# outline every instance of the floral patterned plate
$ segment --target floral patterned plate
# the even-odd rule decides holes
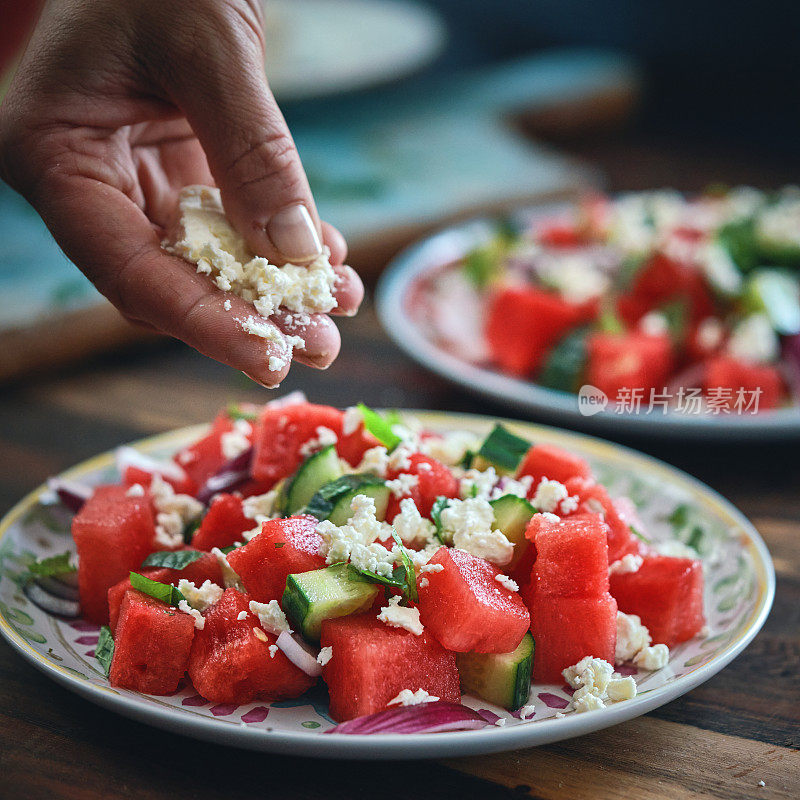
[[[775,581],[773,566],[767,548],[751,524],[728,502],[693,478],[648,456],[592,437],[536,425],[507,421],[507,427],[532,440],[560,445],[586,457],[613,495],[632,498],[650,538],[658,540],[676,539],[692,545],[703,555],[705,566],[707,631],[672,650],[669,665],[659,672],[634,674],[639,696],[599,711],[577,714],[569,710],[570,696],[565,686],[533,686],[530,700],[536,711],[526,720],[468,695],[463,701],[493,721],[505,719],[505,724],[463,732],[408,735],[324,735],[332,726],[323,687],[295,700],[242,706],[214,705],[200,698],[189,683],[169,697],[149,696],[110,687],[92,655],[98,636],[98,626],[81,621],[61,621],[31,604],[19,587],[25,558],[53,555],[72,548],[69,513],[60,506],[44,504],[45,487],[35,490],[8,513],[0,525],[0,632],[25,659],[67,688],[111,710],[167,730],[207,740],[263,751],[341,758],[408,758],[458,756],[528,747],[581,735],[639,716],[683,694],[714,675],[744,649],[762,626],[773,601]],[[426,427],[436,430],[471,430],[479,434],[488,431],[494,421],[483,417],[437,413],[415,413]],[[133,446],[157,457],[168,456],[203,432],[195,426],[144,440]],[[106,453],[68,470],[63,476],[95,484],[117,479],[112,454]]]

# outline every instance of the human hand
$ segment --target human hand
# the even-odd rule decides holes
[[[259,0],[100,0],[51,0],[47,5],[0,110],[0,175],[38,210],[63,251],[128,319],[183,340],[205,354],[245,372],[262,385],[275,386],[285,377],[290,365],[270,371],[268,358],[281,347],[245,333],[236,319],[253,314],[252,304],[220,291],[185,262],[162,251],[160,243],[174,213],[179,190],[187,184],[214,184],[220,188],[227,215],[253,251],[275,263],[310,261],[326,243],[338,276],[336,313],[354,315],[364,294],[357,273],[343,265],[347,246],[338,230],[320,221],[298,153],[264,75],[261,12]],[[340,344],[338,330],[328,315],[316,314],[300,321],[287,312],[271,317],[277,328],[306,341],[294,354],[300,362],[324,369],[336,358]]]

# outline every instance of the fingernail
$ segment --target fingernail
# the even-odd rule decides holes
[[[284,208],[273,215],[266,227],[267,234],[275,248],[289,261],[300,262],[310,261],[322,251],[322,244],[308,209],[303,204],[295,204]]]
[[[280,380],[276,383],[271,384],[267,383],[256,377],[246,372],[243,372],[244,375],[252,381],[256,383],[266,389],[276,389],[280,384]]]

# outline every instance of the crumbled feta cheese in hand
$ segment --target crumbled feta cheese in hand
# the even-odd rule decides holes
[[[512,560],[514,546],[501,531],[493,529],[494,519],[494,510],[487,500],[479,497],[453,501],[440,513],[440,521],[445,532],[451,536],[454,546],[502,567]]]
[[[183,544],[183,533],[185,526],[199,517],[204,509],[204,505],[191,496],[183,494],[176,494],[172,486],[161,478],[158,474],[153,474],[151,482],[150,491],[156,513],[156,533],[155,540],[157,544],[170,549],[175,548]]]
[[[419,483],[419,478],[418,474],[402,473],[394,479],[386,481],[386,485],[391,491],[395,498],[408,497],[412,491]]]
[[[126,492],[126,497],[141,497],[145,495],[145,491],[142,485],[137,483],[135,483],[130,486]]]
[[[489,466],[486,470],[469,469],[460,480],[459,486],[461,499],[465,499],[475,497],[485,499],[489,499],[496,484],[499,478],[494,467]]]
[[[244,621],[248,616],[248,612],[243,610],[237,615],[237,621]]]
[[[230,299],[226,299],[223,304],[223,307],[225,311],[230,311],[232,306]]]
[[[430,694],[421,688],[415,692],[411,690],[407,689],[402,690],[396,697],[387,703],[387,706],[395,705],[410,706],[431,702],[437,702],[440,698]]]
[[[391,575],[396,558],[395,554],[376,542],[384,531],[384,524],[377,520],[374,500],[366,495],[357,495],[351,502],[352,515],[345,525],[338,527],[329,520],[320,521],[316,529],[323,540],[319,553],[326,558],[326,563],[331,564],[348,561],[357,568],[369,571],[387,577]]]
[[[325,666],[331,659],[333,654],[332,646],[322,647],[317,657],[317,661],[321,666]]]
[[[367,450],[362,457],[362,459],[355,472],[361,473],[365,472],[372,473],[379,477],[384,478],[387,472],[389,457],[387,449],[382,446],[377,446]]]
[[[318,426],[316,429],[316,436],[303,444],[300,449],[300,455],[307,457],[320,450],[331,445],[335,445],[338,440],[337,434],[332,430],[324,426]]]
[[[194,583],[184,579],[180,579],[177,587],[190,606],[200,611],[203,611],[218,602],[223,593],[223,588],[207,579],[199,588]]]
[[[557,511],[560,503],[568,498],[568,493],[565,486],[559,482],[545,478],[542,478],[537,487],[532,503],[540,512],[553,512]]]
[[[609,574],[625,574],[637,572],[640,568],[643,562],[643,557],[638,554],[629,553],[625,555],[620,559],[612,563],[609,567]]]
[[[328,312],[337,306],[333,292],[336,282],[336,274],[330,264],[330,250],[326,247],[320,255],[307,265],[286,264],[280,267],[251,252],[243,239],[233,228],[226,217],[218,189],[206,186],[187,186],[179,194],[180,219],[173,240],[164,244],[166,250],[196,265],[198,273],[210,275],[219,289],[231,292],[254,305],[261,317],[270,317],[281,307],[297,312]]]
[[[224,457],[229,460],[236,458],[250,448],[251,444],[249,437],[252,435],[252,425],[247,420],[239,419],[234,421],[232,430],[221,435],[220,440],[221,450]]]
[[[494,579],[497,581],[507,589],[513,592],[519,592],[519,585],[511,578],[505,575],[501,574],[497,574]]]
[[[422,517],[413,499],[407,497],[400,500],[400,513],[395,516],[392,524],[395,531],[404,545],[422,546],[432,541],[435,534],[435,525],[429,520]]]
[[[421,635],[424,629],[420,621],[419,609],[415,608],[400,606],[401,597],[395,596],[390,598],[387,606],[383,607],[377,617],[378,620],[391,627],[395,627],[402,628],[416,635]]]
[[[648,629],[641,624],[640,616],[627,614],[617,611],[616,628],[617,632],[615,656],[615,662],[619,664],[630,661],[644,648],[650,645],[651,639]]]
[[[196,609],[192,608],[186,600],[181,600],[178,605],[178,609],[194,618],[194,625],[196,630],[203,630],[205,626],[205,620],[201,613]]]
[[[250,601],[249,606],[249,610],[258,617],[260,625],[264,630],[277,636],[282,632],[292,632],[287,619],[277,600],[272,600],[268,603],[263,603],[255,601]]]
[[[780,356],[780,343],[777,335],[767,315],[763,313],[755,313],[745,318],[735,326],[727,343],[727,350],[730,355],[737,359],[750,364],[766,364],[774,362]]]
[[[656,644],[656,645],[645,647],[637,653],[633,660],[634,664],[639,667],[646,670],[653,671],[664,668],[669,663],[669,648],[664,644]]]
[[[217,558],[221,571],[225,588],[238,588],[240,585],[240,579],[238,575],[229,564],[226,554],[222,552],[219,548],[215,547],[209,552]]]

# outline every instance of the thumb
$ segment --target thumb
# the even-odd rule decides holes
[[[187,58],[183,47],[173,48],[175,56],[167,72],[168,84],[164,88],[188,119],[206,154],[211,172],[221,192],[226,213],[252,250],[276,263],[309,261],[322,251],[322,229],[307,179],[293,140],[283,116],[268,86],[264,70],[261,24],[255,9],[260,4],[224,3],[198,3],[199,17],[192,26],[183,26],[184,34],[192,37],[191,56]]]

